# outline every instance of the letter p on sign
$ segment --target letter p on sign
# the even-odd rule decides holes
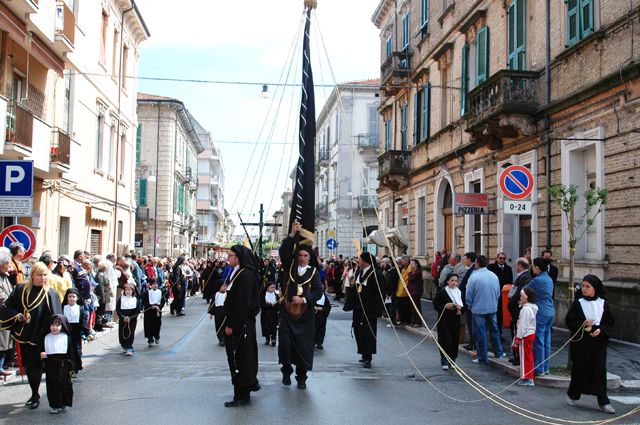
[[[12,192],[11,187],[13,184],[17,184],[23,181],[25,176],[25,172],[23,168],[24,167],[12,165],[8,165],[5,170],[5,186],[4,188],[5,192]]]

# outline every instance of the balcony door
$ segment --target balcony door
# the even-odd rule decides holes
[[[449,253],[452,252],[453,246],[453,242],[452,238],[453,232],[453,222],[452,195],[451,186],[447,184],[444,195],[442,211],[444,231],[444,244],[443,248]]]

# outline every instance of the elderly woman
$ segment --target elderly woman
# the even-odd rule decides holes
[[[605,290],[602,282],[597,276],[589,274],[584,277],[581,285],[582,297],[574,301],[565,318],[565,322],[573,336],[584,326],[583,333],[573,338],[570,348],[570,354],[572,362],[571,380],[567,395],[567,402],[573,406],[582,394],[595,395],[601,410],[606,413],[611,414],[615,413],[607,395],[606,362],[606,346],[614,327],[614,319],[605,298]]]
[[[24,285],[18,285],[5,302],[0,318],[3,327],[10,328],[12,336],[20,345],[21,352],[32,394],[25,406],[35,410],[39,405],[39,390],[42,374],[42,363],[38,346],[49,328],[50,319],[53,314],[62,314],[62,308],[58,294],[49,284],[50,270],[43,262],[37,262],[33,265],[30,280]]]
[[[2,309],[6,300],[10,295],[12,291],[12,287],[9,278],[9,273],[12,268],[12,259],[10,253],[3,250],[0,254],[0,312]],[[3,365],[10,363],[13,352],[13,343],[9,331],[0,331],[0,376],[12,375],[12,373],[4,369]]]

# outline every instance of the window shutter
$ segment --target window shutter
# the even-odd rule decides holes
[[[508,61],[510,69],[517,69],[516,44],[516,27],[517,23],[516,18],[516,3],[515,1],[508,7]]]
[[[419,113],[420,101],[419,90],[416,90],[414,97],[413,131],[413,141],[415,147],[421,141],[419,131],[420,128],[419,121],[420,114]]]
[[[478,31],[477,38],[477,85],[483,82],[487,79],[489,71],[489,28],[485,26]]]
[[[139,164],[141,159],[141,140],[142,124],[138,124],[136,131],[136,163]]]
[[[516,14],[515,18],[516,26],[516,32],[515,30],[517,69],[520,70],[526,70],[526,58],[525,54],[526,46],[526,0],[516,0]]]
[[[392,53],[392,38],[393,37],[389,36],[386,41],[386,57],[387,59],[391,57]]]
[[[408,102],[406,102],[401,108],[401,150],[405,151],[406,150],[408,149],[407,142],[407,118],[408,106]]]
[[[580,38],[584,38],[593,32],[594,27],[593,20],[593,0],[581,0],[581,7],[580,14],[581,22],[580,29],[581,31]]]
[[[138,201],[139,206],[147,206],[147,179],[140,179],[139,182],[139,203]]]
[[[426,141],[430,136],[430,89],[431,87],[429,82],[422,89],[423,93],[422,98],[422,139]]]
[[[426,36],[428,31],[429,11],[429,1],[427,0],[422,0],[421,17],[421,36],[424,37]]]
[[[462,47],[461,70],[461,86],[460,109],[460,115],[463,116],[467,113],[468,75],[468,58],[469,46],[466,42]]]
[[[579,0],[564,0],[567,4],[567,46],[571,46],[578,42],[580,37],[579,26]]]

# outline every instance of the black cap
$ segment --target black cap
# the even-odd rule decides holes
[[[44,255],[40,257],[38,261],[43,263],[48,266],[52,263],[57,264],[57,261],[53,259],[50,255]]]

